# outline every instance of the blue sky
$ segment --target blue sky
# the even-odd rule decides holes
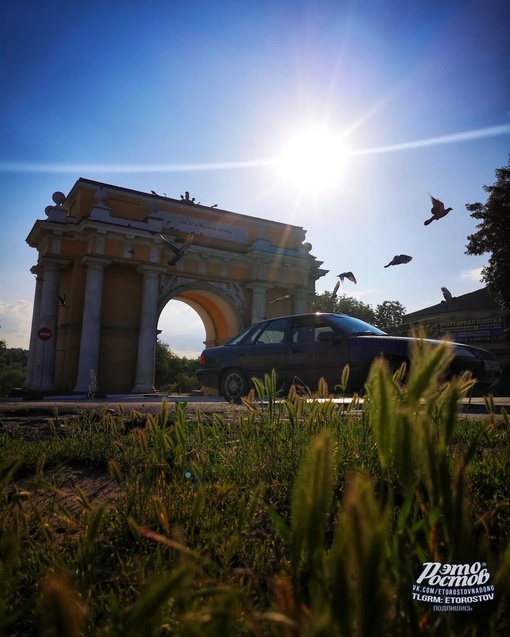
[[[38,255],[24,241],[36,219],[45,218],[44,211],[56,189],[67,193],[80,176],[146,192],[153,190],[177,199],[187,190],[203,204],[305,227],[313,253],[330,273],[317,282],[317,292],[333,288],[337,273],[351,269],[359,280],[356,286],[346,281],[342,290],[374,306],[386,300],[398,300],[411,312],[442,301],[440,286],[447,286],[455,297],[480,288],[479,273],[487,258],[464,255],[467,238],[476,228],[464,204],[487,199],[482,185],[494,183],[494,171],[508,162],[510,134],[510,3],[506,0],[452,0],[439,3],[422,0],[303,1],[169,2],[146,0],[30,1],[3,3],[0,13],[0,191],[2,196],[0,246],[0,337],[10,347],[27,347],[35,280],[30,270]],[[345,148],[345,158],[334,182],[325,187],[283,180],[273,161],[297,133],[318,126]],[[175,300],[168,305],[159,321],[163,339],[177,353],[193,356],[201,350],[205,332],[196,313]],[[429,192],[454,209],[447,217],[424,228],[430,209]],[[414,256],[410,264],[383,269],[399,252]]]

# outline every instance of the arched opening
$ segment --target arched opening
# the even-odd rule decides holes
[[[229,288],[224,284],[220,284],[215,287],[211,284],[197,286],[196,283],[187,284],[185,283],[179,286],[178,292],[160,296],[158,304],[159,308],[158,329],[163,330],[161,319],[162,316],[166,317],[165,309],[171,301],[178,301],[195,311],[205,328],[205,338],[202,338],[202,344],[200,351],[205,348],[223,344],[245,327],[244,312],[245,308],[241,306],[238,298],[234,295],[234,300],[229,297]],[[179,313],[179,306],[171,305],[171,312],[176,312],[175,318]],[[187,315],[192,317],[190,325],[197,324],[195,314]],[[175,324],[182,325],[182,319],[178,319]],[[179,339],[179,326],[176,333]]]
[[[193,377],[196,370],[194,364],[198,365],[198,356],[204,348],[222,344],[244,327],[242,313],[224,292],[229,290],[223,285],[219,291],[210,284],[198,287],[194,284],[181,285],[177,294],[160,297],[159,302],[160,311],[158,321],[158,340],[164,347],[157,348],[155,363],[155,385],[158,390],[184,392],[199,389],[200,385],[194,386]],[[172,357],[168,358],[168,349],[179,358],[185,357],[188,361],[177,362]]]
[[[189,304],[178,298],[176,299],[171,299],[164,307],[159,317],[158,324],[158,337],[161,343],[165,343],[170,347],[171,351],[180,357],[185,357],[191,359],[197,359],[204,347],[204,343],[206,339],[206,332],[204,323],[198,312]]]

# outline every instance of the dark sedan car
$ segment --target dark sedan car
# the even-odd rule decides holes
[[[197,377],[203,387],[215,390],[228,401],[237,401],[250,391],[252,377],[261,378],[272,370],[276,371],[278,386],[286,389],[294,383],[316,390],[319,378],[323,377],[331,390],[340,382],[342,371],[347,363],[350,367],[349,389],[358,391],[363,388],[372,362],[382,354],[395,370],[404,362],[409,360],[409,348],[413,338],[392,336],[363,321],[344,314],[322,313],[311,313],[263,320],[252,325],[224,345],[207,349],[202,352]],[[488,387],[497,382],[501,373],[501,365],[485,350],[467,345],[454,343],[455,358],[452,364],[452,372],[457,373],[470,369],[479,383]]]

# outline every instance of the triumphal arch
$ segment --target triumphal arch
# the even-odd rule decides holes
[[[25,391],[46,393],[83,393],[91,390],[109,393],[144,393],[153,391],[154,367],[158,317],[170,299],[182,300],[196,311],[204,323],[207,347],[222,344],[252,322],[262,318],[310,310],[317,279],[327,273],[311,253],[304,228],[201,205],[186,193],[179,200],[80,178],[67,196],[60,192],[53,193],[53,203],[45,209],[46,219],[36,221],[27,238],[27,243],[38,251],[37,264],[31,269],[36,281],[28,366]]]

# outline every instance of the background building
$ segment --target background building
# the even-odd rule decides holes
[[[507,396],[510,392],[510,316],[498,306],[486,287],[476,291],[446,300],[433,306],[409,314],[404,317],[405,326],[421,325],[425,326],[427,335],[434,338],[441,338],[446,337],[452,341],[471,344],[488,350],[494,354],[495,358],[503,364],[505,371],[502,382],[498,384],[498,393],[504,392]]]

